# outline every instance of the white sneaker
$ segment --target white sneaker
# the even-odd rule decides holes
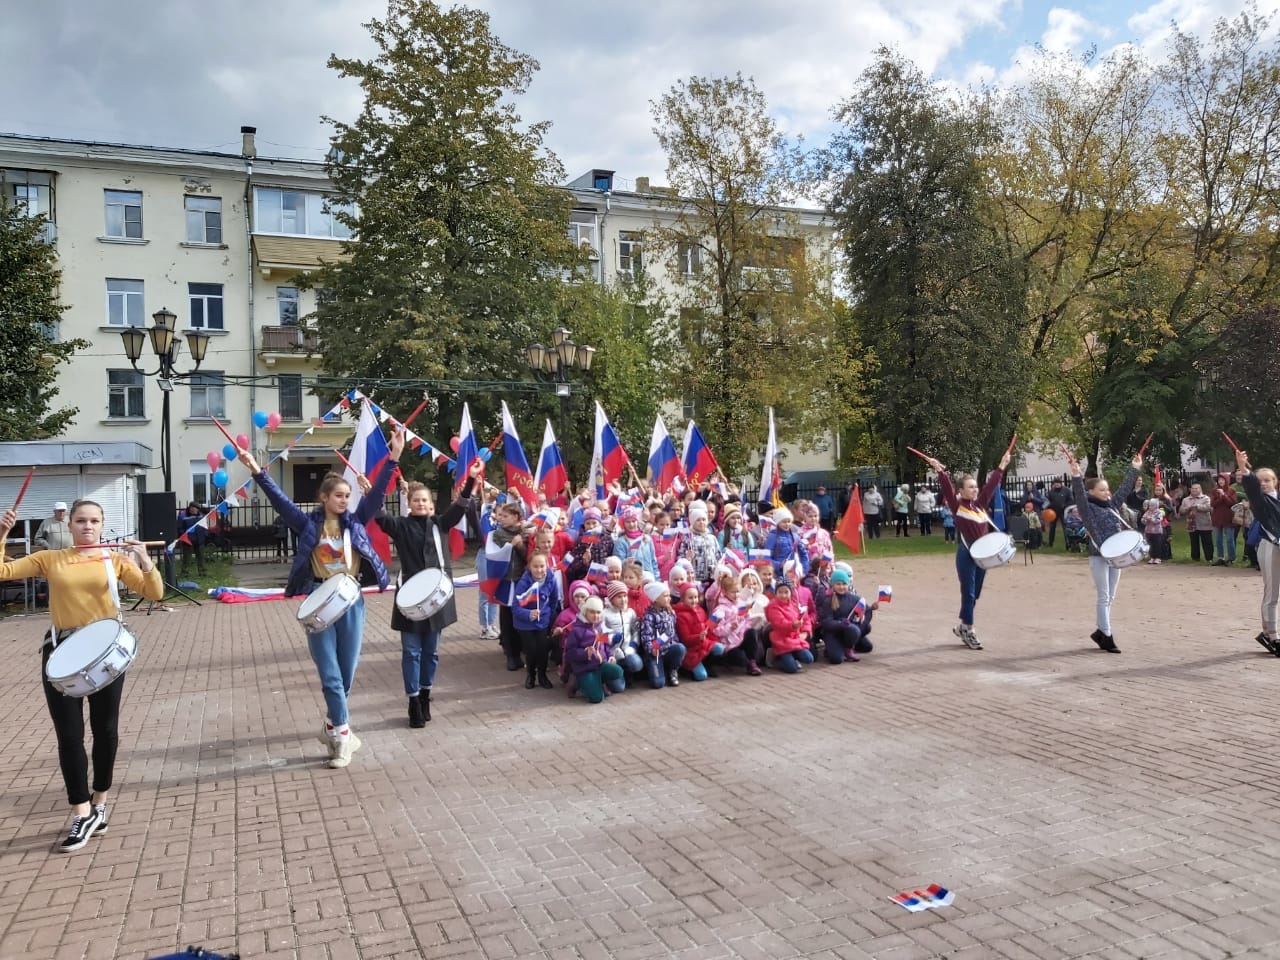
[[[327,718],[322,722],[322,729],[318,737],[319,741],[326,747],[328,759],[332,759],[337,753],[337,731]]]
[[[350,728],[349,724],[343,726],[338,732],[335,738],[335,752],[329,760],[329,767],[334,768],[344,768],[349,764],[352,756],[362,745],[359,739]]]

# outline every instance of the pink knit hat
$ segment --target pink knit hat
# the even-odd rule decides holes
[[[607,585],[606,591],[608,598],[612,598],[618,595],[625,595],[629,592],[627,586],[621,581],[610,581]]]

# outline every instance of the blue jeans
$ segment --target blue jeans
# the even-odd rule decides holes
[[[663,688],[666,683],[666,676],[678,670],[686,655],[687,651],[684,644],[674,641],[667,649],[661,652],[657,658],[650,657],[646,659],[645,666],[651,686],[655,689]]]
[[[425,634],[419,634],[402,631],[402,670],[406,695],[411,697],[417,695],[420,690],[431,690],[438,665],[438,647],[440,636],[440,631],[431,631]]]
[[[1227,559],[1229,563],[1236,563],[1236,546],[1237,532],[1234,526],[1228,527],[1215,527],[1216,551],[1218,557]]]
[[[1096,601],[1096,622],[1098,630],[1107,636],[1112,636],[1110,612],[1115,596],[1122,569],[1111,567],[1102,556],[1091,556],[1089,559],[1091,575],[1095,585]]]
[[[958,548],[956,554],[956,568],[960,584],[961,604],[959,619],[965,625],[973,627],[976,603],[980,596],[985,577],[985,570],[977,566],[974,562],[967,547],[962,543]]]
[[[799,664],[811,664],[815,661],[812,651],[803,649],[793,653],[788,653],[774,658],[774,666],[783,672],[793,674],[799,671]]]
[[[497,627],[498,623],[498,605],[490,602],[483,589],[478,589],[478,614],[479,624],[482,630]],[[478,583],[486,579],[487,575],[487,562],[482,545],[476,557],[475,563]]]
[[[352,687],[362,645],[362,637],[365,618],[365,602],[362,594],[353,605],[334,624],[322,631],[308,634],[308,644],[311,656],[317,668],[327,709],[328,720],[336,727],[348,722],[347,698]]]

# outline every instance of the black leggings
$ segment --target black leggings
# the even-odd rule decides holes
[[[534,630],[517,630],[516,632],[520,640],[528,674],[542,676],[547,673],[551,644],[548,628]]]
[[[84,698],[64,695],[51,685],[45,677],[45,666],[53,649],[48,643],[42,649],[41,676],[49,712],[56,732],[60,765],[69,804],[76,805],[92,801],[88,778],[88,760],[84,746],[84,699],[88,699],[90,725],[93,735],[93,791],[103,793],[112,788],[114,763],[118,747],[118,720],[125,679],[123,675],[104,688]]]

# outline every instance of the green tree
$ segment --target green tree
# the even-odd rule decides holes
[[[560,163],[542,147],[547,123],[523,125],[513,105],[538,68],[535,60],[506,46],[491,32],[488,14],[459,6],[446,10],[430,0],[389,0],[385,18],[366,24],[378,51],[371,60],[330,57],[328,64],[342,76],[358,80],[365,96],[362,111],[351,124],[326,117],[334,132],[327,169],[335,188],[335,215],[359,233],[345,248],[346,259],[324,265],[307,282],[328,292],[317,313],[324,374],[341,377],[440,378],[497,381],[529,377],[524,350],[533,341],[545,342],[556,321],[563,275],[577,256],[567,236],[569,195],[555,185],[563,178]],[[426,436],[448,437],[457,430],[462,400],[469,400],[477,432],[487,440],[498,423],[499,390],[475,396],[443,393],[418,425]],[[380,398],[392,408],[412,409],[420,392],[413,389],[400,398],[384,390]]]
[[[655,258],[668,264],[683,354],[673,366],[674,384],[693,411],[726,472],[737,475],[763,443],[767,406],[775,406],[780,441],[812,446],[838,425],[832,403],[840,385],[856,370],[856,361],[835,338],[839,307],[832,293],[829,244],[814,224],[821,218],[783,208],[800,194],[805,179],[799,150],[782,135],[754,81],[741,77],[688,78],[651,104],[655,135],[667,156],[668,217],[644,238]]]
[[[84,340],[57,341],[54,336],[64,308],[58,296],[61,273],[57,266],[55,249],[41,238],[45,217],[28,217],[24,209],[0,198],[0,355],[3,373],[0,377],[0,441],[19,441],[52,438],[61,434],[78,411],[72,407],[55,408],[57,368],[77,350],[89,346]]]
[[[960,108],[910,63],[882,47],[852,96],[835,108],[839,127],[824,156],[823,171],[830,180],[829,206],[840,232],[859,332],[879,365],[868,385],[872,429],[890,442],[900,475],[920,470],[907,446],[925,449],[949,464],[991,466],[1003,450],[1027,399],[1030,369],[1024,344],[1026,289],[1005,239],[994,228],[980,154],[992,131],[980,112]]]

